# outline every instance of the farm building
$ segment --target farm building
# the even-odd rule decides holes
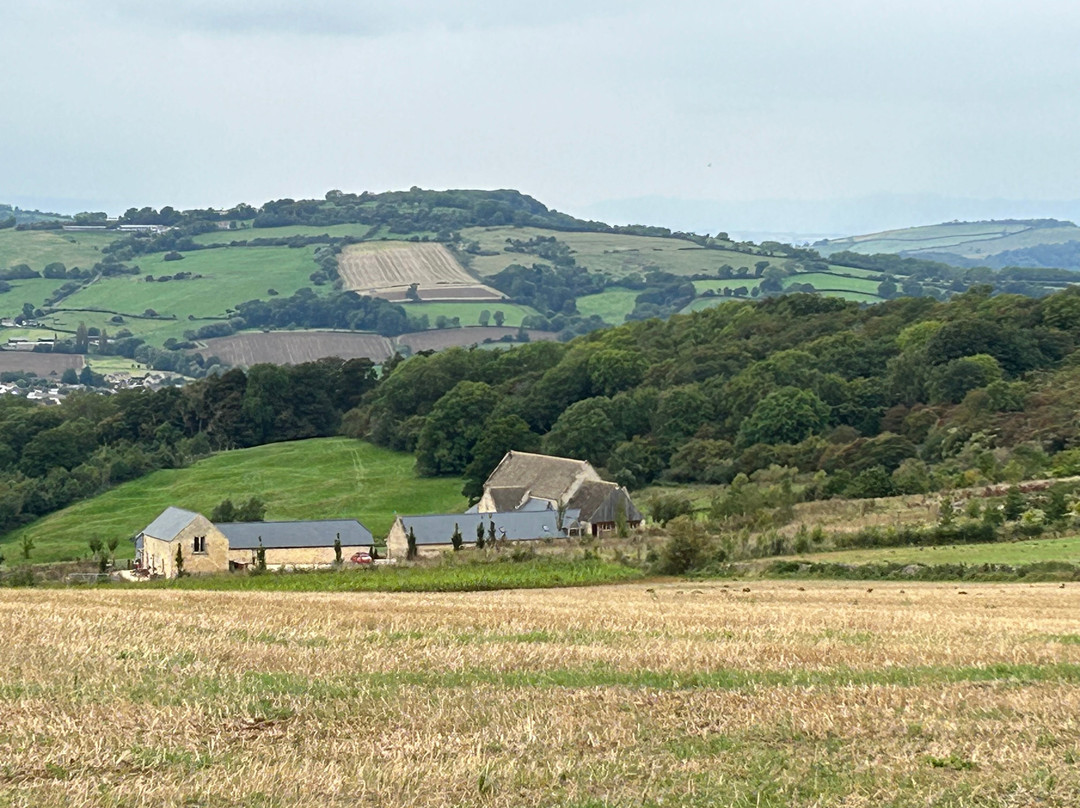
[[[559,525],[559,514],[553,509],[499,513],[480,513],[397,516],[387,538],[387,552],[390,558],[407,558],[409,530],[415,536],[418,556],[429,556],[453,549],[452,539],[455,529],[461,533],[464,546],[476,545],[478,524],[483,527],[485,540],[517,542],[564,538],[578,529],[576,512],[567,510],[563,515],[563,525]]]
[[[507,453],[486,481],[483,495],[474,509],[480,513],[495,513],[518,512],[549,508],[577,512],[576,523],[582,531],[595,535],[615,529],[621,513],[630,528],[640,527],[643,517],[624,487],[603,480],[587,461],[512,451]]]
[[[370,531],[356,520],[337,520],[230,523],[213,523],[202,514],[170,506],[135,538],[137,566],[167,577],[176,577],[177,548],[182,555],[184,571],[190,573],[220,572],[254,564],[259,546],[264,549],[267,568],[328,566],[335,561],[334,542],[340,540],[344,559],[359,551],[372,552],[374,543]]]

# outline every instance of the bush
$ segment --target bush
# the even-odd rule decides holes
[[[686,516],[680,516],[669,524],[669,537],[660,554],[657,570],[660,574],[679,575],[702,569],[715,562],[724,561],[723,552],[717,547],[713,538],[701,524]]]
[[[649,517],[655,522],[664,525],[680,516],[693,514],[693,504],[687,497],[674,494],[653,497],[648,504]]]

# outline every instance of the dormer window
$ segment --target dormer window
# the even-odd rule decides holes
[[[207,552],[206,545],[206,536],[195,536],[193,539],[193,552],[204,554]]]

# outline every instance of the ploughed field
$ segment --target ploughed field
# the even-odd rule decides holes
[[[280,332],[248,332],[206,340],[206,353],[218,356],[225,364],[250,366],[258,363],[297,364],[334,356],[344,359],[369,358],[377,363],[384,361],[392,355],[394,350],[390,340],[379,335],[363,333],[316,331],[284,331]]]
[[[0,350],[0,372],[32,371],[41,377],[56,375],[58,380],[63,371],[69,368],[80,371],[84,366],[84,356],[76,354],[63,354],[41,353],[30,351]]]
[[[0,591],[0,805],[571,805],[902,806],[912,805],[1073,805],[1080,790],[1080,636],[1076,628],[1080,586],[956,585],[792,583],[691,582],[571,589],[432,594],[221,592],[121,589]]]

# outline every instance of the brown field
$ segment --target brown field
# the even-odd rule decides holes
[[[0,351],[0,372],[14,372],[19,371],[36,373],[40,377],[55,375],[59,377],[68,367],[80,371],[84,366],[84,359],[82,355],[74,354],[61,354],[41,353],[29,351]]]
[[[206,340],[205,354],[218,356],[224,364],[249,366],[259,363],[296,364],[333,356],[345,359],[356,358],[369,358],[378,364],[394,354],[390,340],[378,335],[366,333],[319,331],[275,332],[244,333]]]
[[[346,247],[339,258],[339,273],[347,289],[370,294],[395,291],[401,294],[413,283],[419,283],[420,293],[446,287],[464,287],[475,295],[485,294],[491,296],[477,299],[502,299],[498,292],[480,284],[465,270],[442,244],[431,243],[383,242],[367,242]]]
[[[505,336],[517,337],[518,329],[513,328],[489,326],[485,327],[468,327],[441,329],[410,333],[399,336],[396,340],[398,344],[408,346],[414,353],[423,350],[439,350],[450,347],[466,347],[481,343],[486,339],[499,340]],[[553,341],[559,336],[554,332],[528,330],[531,341]],[[507,343],[505,347],[512,347],[515,343]]]
[[[1075,806],[1080,788],[1080,634],[1076,633],[1080,586],[916,585],[753,582],[750,586],[709,582],[453,594],[220,593],[170,590],[0,590],[0,806],[207,806],[713,806]]]

